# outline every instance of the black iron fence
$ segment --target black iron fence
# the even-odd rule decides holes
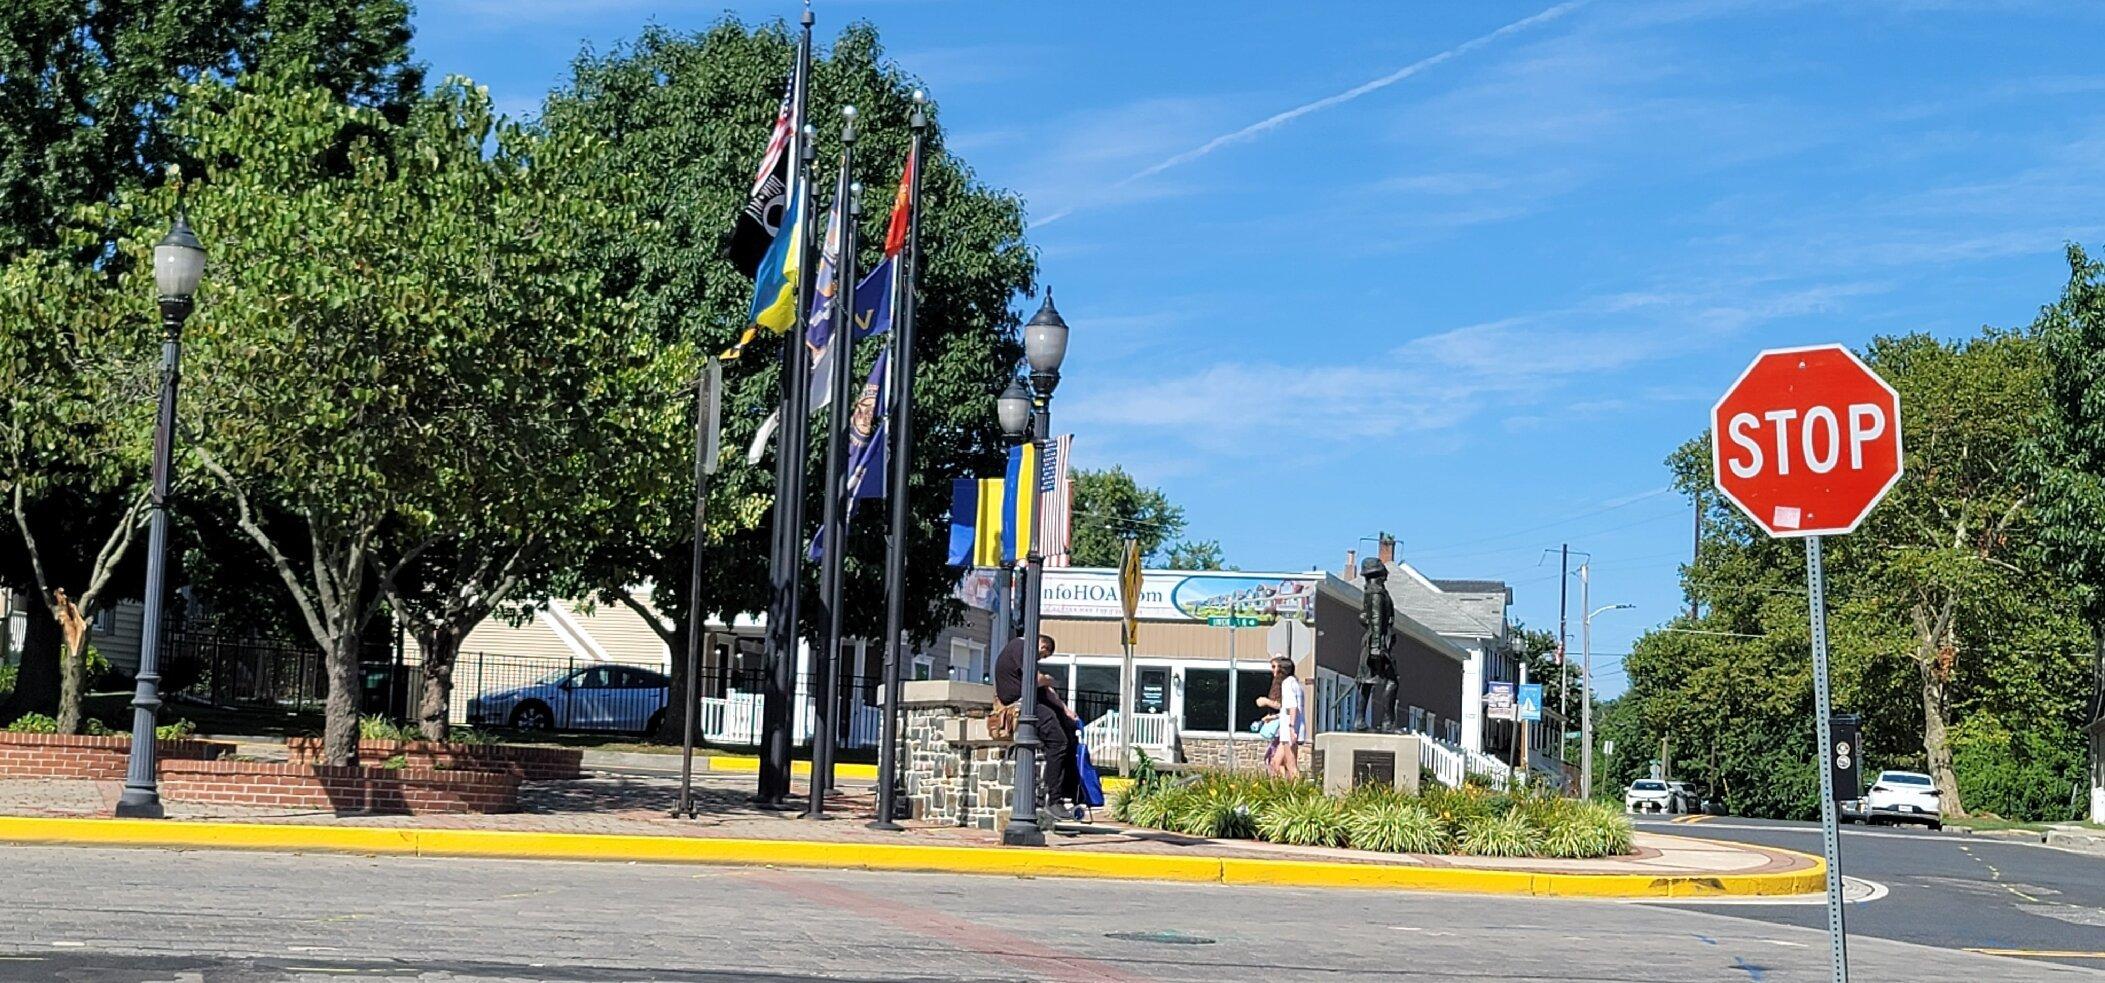
[[[600,662],[586,659],[474,652],[460,654],[453,669],[448,718],[453,725],[520,729],[644,733],[657,731],[667,715],[677,714],[680,698],[665,667]],[[325,661],[317,648],[288,639],[176,630],[164,635],[164,693],[230,710],[320,711],[328,693]],[[722,665],[704,668],[697,681],[697,735],[710,743],[758,745],[762,736],[766,686],[765,672]],[[363,654],[360,667],[360,712],[406,722],[419,717],[426,671],[412,651],[407,662],[388,645],[374,644]],[[841,677],[833,720],[841,747],[875,746],[878,734],[880,677],[850,673]],[[796,675],[791,734],[798,744],[808,743],[819,720],[819,674]]]

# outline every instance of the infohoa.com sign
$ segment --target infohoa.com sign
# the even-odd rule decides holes
[[[1144,573],[1137,615],[1141,620],[1200,621],[1233,615],[1270,623],[1283,617],[1306,620],[1311,614],[1320,573],[1293,575],[1265,575],[1155,571]],[[1122,618],[1117,571],[1054,569],[1045,570],[1040,605],[1041,618]]]

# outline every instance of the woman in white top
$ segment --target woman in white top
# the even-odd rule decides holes
[[[1267,753],[1268,770],[1272,776],[1299,780],[1298,746],[1306,733],[1305,694],[1303,684],[1295,675],[1292,659],[1276,655],[1270,662],[1274,677],[1273,693],[1259,702],[1276,710],[1277,727]]]

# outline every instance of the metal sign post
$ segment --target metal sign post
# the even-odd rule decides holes
[[[1837,805],[1833,772],[1825,761],[1819,769],[1823,852],[1826,868],[1828,929],[1831,945],[1831,963],[1834,983],[1848,983],[1843,888],[1839,843]],[[1809,614],[1814,670],[1814,693],[1818,745],[1826,758],[1832,750],[1828,651],[1825,612],[1821,536],[1807,536],[1806,541]]]
[[[681,786],[672,817],[696,818],[691,792],[699,655],[704,638],[701,604],[701,586],[706,538],[706,504],[708,480],[719,470],[721,426],[722,365],[718,359],[707,359],[697,387],[693,541],[689,591],[688,634],[684,665],[686,680],[684,699]]]

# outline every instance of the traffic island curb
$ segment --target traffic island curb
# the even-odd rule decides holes
[[[1161,881],[1289,887],[1448,892],[1579,898],[1679,898],[1800,895],[1824,890],[1825,868],[1817,859],[1795,869],[1713,874],[1602,874],[1339,862],[1130,854],[1076,850],[626,835],[71,818],[0,817],[0,843],[20,845],[239,850],[277,852],[655,863]]]

